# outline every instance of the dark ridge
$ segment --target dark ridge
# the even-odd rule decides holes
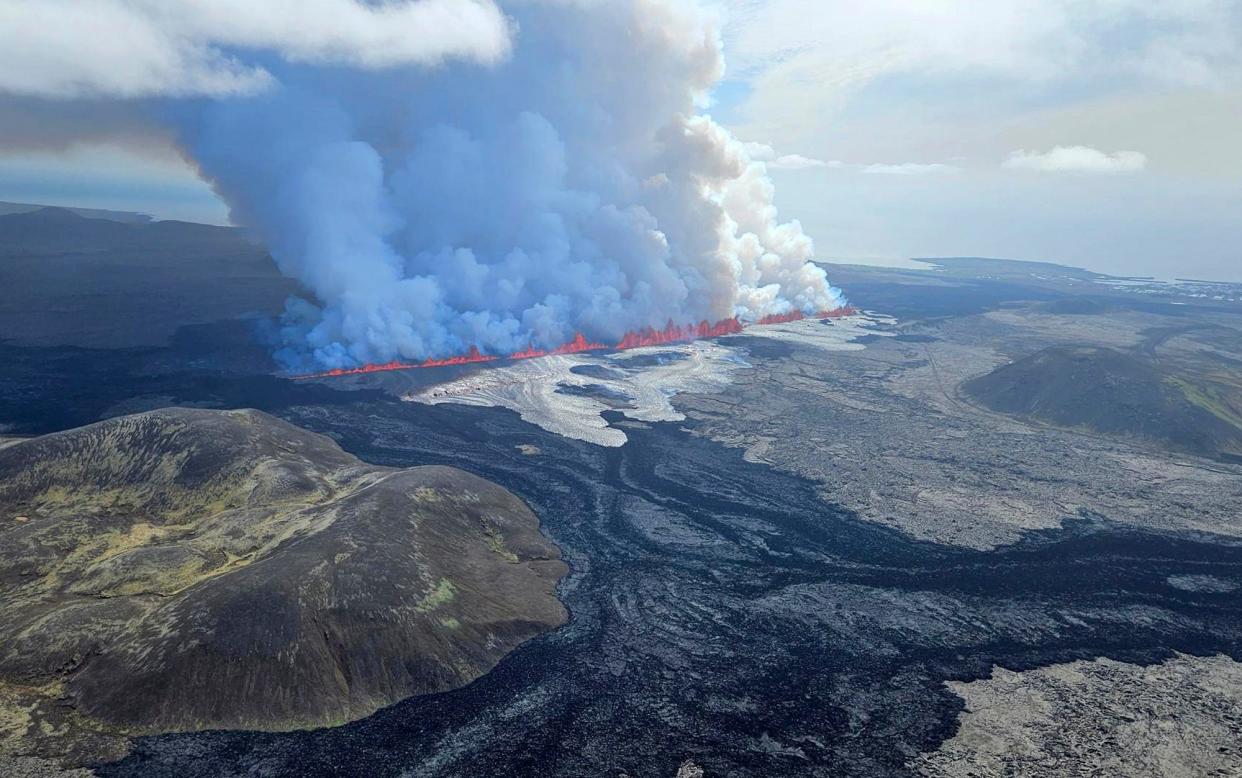
[[[1081,346],[1047,348],[962,384],[966,394],[986,407],[999,412],[1027,417],[1059,426],[1085,428],[1095,432],[1138,439],[1210,457],[1242,451],[1242,430],[1213,407],[1213,399],[1188,379],[1166,373],[1154,361],[1106,348]]]
[[[95,219],[105,219],[125,223],[147,223],[153,221],[153,217],[144,213],[91,208],[70,207],[65,209],[81,217]],[[19,203],[0,201],[0,215],[27,213],[57,207],[40,204]]]
[[[119,250],[155,250],[178,246],[195,246],[200,254],[204,248],[247,244],[240,230],[233,228],[177,221],[122,221],[84,216],[72,209],[53,207],[46,207],[37,210],[0,215],[0,244],[4,255],[39,255],[72,252],[93,254]]]
[[[300,292],[297,284],[282,276],[264,249],[249,242],[239,230],[184,222],[124,223],[105,219],[85,218],[67,209],[48,208],[0,217],[0,337],[22,345],[45,346],[69,345],[110,348],[165,345],[178,327],[252,315],[276,316],[289,296]]]

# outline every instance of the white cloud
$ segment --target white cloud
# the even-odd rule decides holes
[[[829,167],[839,167],[840,163],[832,162],[828,162],[821,160],[807,157],[797,154],[781,155],[767,164],[770,168],[790,170],[796,170]]]
[[[827,161],[798,154],[780,154],[772,145],[758,142],[748,142],[743,145],[749,158],[753,161],[762,162],[770,169],[789,170],[801,170],[826,168],[841,169],[852,169],[868,174],[893,175],[920,175],[958,171],[956,166],[941,163],[863,164],[851,164],[835,160]]]
[[[1144,171],[1148,160],[1144,154],[1134,151],[1120,151],[1110,154],[1088,146],[1057,146],[1049,151],[1041,152],[1021,150],[1012,152],[1003,163],[1004,168],[1054,172],[1100,173],[1106,174]]]
[[[935,0],[715,0],[725,8],[724,38],[729,84],[718,92],[718,112],[738,134],[823,159],[849,159],[852,175],[786,174],[781,181],[781,207],[819,237],[821,251],[837,255],[870,254],[1042,257],[1124,274],[1187,274],[1183,264],[1193,255],[1203,277],[1237,277],[1236,239],[1242,224],[1242,148],[1235,139],[1242,110],[1242,0],[991,0],[981,3]],[[1044,169],[1145,170],[1155,173],[1018,173],[1014,165]],[[903,161],[957,165],[957,172],[896,164]],[[1055,152],[1058,144],[1089,146],[1090,154]],[[1000,165],[1014,149],[1027,149],[1003,171]],[[1118,150],[1142,151],[1145,157],[1116,154]]]
[[[264,88],[274,80],[262,66],[238,58],[247,52],[271,52],[291,62],[331,63],[372,69],[414,64],[426,65],[457,57],[494,63],[508,53],[511,38],[508,21],[492,0],[422,0],[376,4],[349,0],[0,0],[0,92],[41,97],[124,97],[243,94]]]
[[[1237,80],[1242,74],[1242,6],[1235,0],[1108,0],[996,0],[964,10],[960,0],[871,0],[862,12],[853,0],[720,0],[727,10],[726,44],[732,66],[747,69],[779,66],[783,72],[820,75],[822,85],[839,86],[895,72],[947,73],[981,72],[1027,79],[1038,79],[1094,71],[1120,71],[1170,83],[1201,85]]]
[[[769,162],[777,158],[777,154],[774,148],[767,144],[755,142],[746,142],[744,147],[750,159],[754,161]]]
[[[907,118],[924,105],[917,90],[927,90],[937,105],[958,104],[962,110],[931,115],[932,122],[959,117],[975,109],[997,115],[1009,102],[1038,95],[1048,101],[1086,86],[1099,95],[1147,89],[1235,89],[1242,81],[1242,3],[1237,0],[993,0],[964,7],[959,0],[872,0],[863,7],[852,0],[716,0],[726,8],[725,42],[731,77],[748,83],[749,93],[737,111],[737,130],[784,144],[806,146],[830,134],[840,140],[840,116],[848,114],[860,92],[875,87],[880,95],[866,100],[867,115],[878,121]]]
[[[873,164],[862,166],[861,171],[866,174],[883,175],[913,176],[946,173],[956,171],[960,169],[951,165],[940,163],[902,163],[898,164]]]
[[[753,161],[766,163],[767,168],[789,170],[800,170],[829,167],[841,167],[842,163],[834,161],[830,162],[805,156],[800,154],[779,154],[774,147],[768,144],[756,142],[748,142],[743,145],[749,158]]]

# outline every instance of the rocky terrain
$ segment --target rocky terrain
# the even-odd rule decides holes
[[[1065,520],[1107,520],[1158,530],[1186,530],[1242,537],[1242,465],[1170,449],[1163,441],[1102,435],[1082,428],[1060,428],[994,411],[977,402],[959,387],[1008,364],[1014,356],[1045,348],[1079,348],[1084,341],[1100,347],[1137,349],[1164,336],[1141,333],[1186,321],[1122,309],[1112,314],[1050,315],[1040,304],[1025,304],[982,314],[910,321],[888,326],[859,351],[829,353],[797,343],[783,359],[765,361],[763,370],[739,372],[727,393],[677,396],[672,404],[694,422],[693,432],[745,450],[747,456],[819,482],[824,498],[918,538],[982,549],[1015,541],[1027,532],[1061,526]],[[1202,385],[1206,368],[1202,360],[1187,365],[1182,375]],[[1236,343],[1242,342],[1242,315],[1224,319]],[[1171,360],[1170,347],[1191,354],[1190,347],[1161,343],[1161,358]],[[1104,399],[1096,404],[1103,415],[1112,406]]]
[[[1239,465],[1162,445],[995,412],[960,392],[961,383],[1045,348],[1090,345],[1148,357],[1226,399],[1236,371],[1238,311],[1188,288],[1139,292],[1083,271],[979,260],[928,272],[832,269],[866,314],[847,332],[816,323],[760,328],[709,345],[727,355],[728,370],[669,356],[676,348],[550,370],[558,385],[530,393],[537,403],[510,408],[404,401],[409,394],[450,384],[526,403],[518,389],[473,369],[417,370],[337,383],[285,380],[245,349],[233,322],[184,327],[164,346],[88,349],[0,343],[0,435],[48,434],[144,409],[166,407],[255,408],[322,435],[383,473],[457,467],[521,497],[571,566],[556,590],[571,618],[561,626],[525,641],[465,686],[397,701],[357,721],[314,729],[241,728],[132,737],[125,755],[98,746],[82,763],[102,778],[285,776],[429,778],[482,774],[571,778],[588,775],[821,778],[917,777],[922,763],[969,728],[962,684],[1103,659],[1133,668],[1156,668],[1176,655],[1242,659],[1242,544],[1238,543]],[[74,715],[71,679],[62,689],[17,685],[4,733],[116,732],[92,717],[68,727],[55,714]],[[528,410],[559,416],[564,408],[625,437],[623,445],[604,446],[558,432]],[[437,619],[463,600],[461,587],[448,603],[437,572],[412,595]],[[1068,723],[1091,732],[1092,703],[1072,702]],[[1119,673],[1075,700],[1108,700]],[[25,755],[5,768],[14,775],[44,775]],[[725,376],[699,390],[677,370]],[[256,607],[235,622],[285,624]],[[1035,724],[1004,735],[1015,743],[1043,736]],[[650,396],[657,418],[628,417]],[[133,596],[137,606],[170,598],[152,593]],[[1242,737],[1237,724],[1222,714],[1214,722]],[[320,542],[326,530],[275,552]],[[1190,707],[1188,721],[1223,709]],[[42,741],[47,749],[69,741],[58,733]],[[215,586],[210,578],[171,598]],[[1100,735],[1121,758],[1132,752]]]
[[[8,635],[0,647],[0,755],[80,762],[123,755],[129,735],[220,728],[283,730],[342,724],[412,695],[455,689],[482,675],[517,645],[566,620],[553,588],[566,571],[556,547],[540,534],[537,518],[519,498],[480,478],[448,467],[388,468],[366,465],[328,440],[257,411],[171,409],[112,420],[0,448],[0,619]]]
[[[947,778],[1036,777],[1057,778],[1088,775],[1124,775],[1132,778],[1227,777],[1242,774],[1242,665],[1225,656],[1199,657],[1182,655],[1147,667],[1104,659],[1081,661],[1019,672],[996,668],[990,678],[949,686],[967,702],[957,734],[915,764],[923,775]]]
[[[984,551],[919,541],[826,502],[816,484],[688,431],[692,422],[639,424],[610,413],[630,439],[623,447],[605,447],[549,433],[502,409],[407,403],[370,394],[327,393],[272,408],[302,426],[325,432],[365,459],[391,465],[444,464],[468,467],[522,495],[563,550],[571,569],[560,590],[573,617],[564,627],[527,643],[470,686],[451,693],[411,698],[344,727],[293,733],[201,733],[142,739],[125,761],[96,767],[101,776],[340,775],[448,777],[475,772],[528,776],[619,775],[665,778],[690,759],[710,776],[912,776],[912,761],[954,735],[964,703],[944,682],[989,677],[996,665],[1020,670],[1105,656],[1141,665],[1165,660],[1169,652],[1242,654],[1242,611],[1235,594],[1186,590],[1185,575],[1231,581],[1242,578],[1242,549],[1235,544],[1102,521],[1024,534],[1014,544]]]

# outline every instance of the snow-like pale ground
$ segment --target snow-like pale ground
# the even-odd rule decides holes
[[[429,404],[451,403],[512,409],[525,420],[553,433],[603,446],[618,447],[628,442],[624,431],[607,423],[602,414],[609,410],[618,410],[628,419],[641,422],[680,421],[685,417],[674,409],[670,400],[679,393],[716,393],[726,390],[735,371],[749,368],[744,348],[729,345],[736,338],[728,336],[717,339],[629,350],[621,353],[561,355],[521,361],[499,367],[488,367],[463,377],[406,394],[404,400]],[[746,329],[745,336],[769,338],[819,348],[827,352],[864,349],[857,339],[868,334],[883,335],[896,320],[870,312],[835,321],[830,327],[815,319]],[[556,390],[568,386],[594,386],[630,398],[629,407],[614,407],[595,397],[565,394]],[[573,373],[572,368],[591,365],[609,370],[608,378]],[[660,354],[673,357],[658,365],[636,366],[634,361]]]

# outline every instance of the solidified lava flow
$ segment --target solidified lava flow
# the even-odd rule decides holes
[[[618,351],[697,340],[708,339],[741,333],[745,326],[735,316],[712,324],[705,320],[697,324],[679,326],[670,320],[664,329],[659,330],[649,327],[642,330],[627,332],[615,346],[589,341],[582,333],[577,333],[573,340],[551,350],[537,349],[533,345],[503,357],[483,354],[476,346],[471,346],[467,354],[439,359],[429,358],[419,363],[395,361],[377,364],[368,364],[352,368],[338,368],[323,372],[294,377],[304,379],[351,376],[423,368],[457,366],[490,362],[503,359],[520,360],[593,351],[614,350]],[[857,313],[857,309],[849,306],[828,311],[822,311],[809,316],[800,311],[766,316],[756,321],[754,325],[763,326],[800,321],[807,318],[824,320],[846,317]]]

